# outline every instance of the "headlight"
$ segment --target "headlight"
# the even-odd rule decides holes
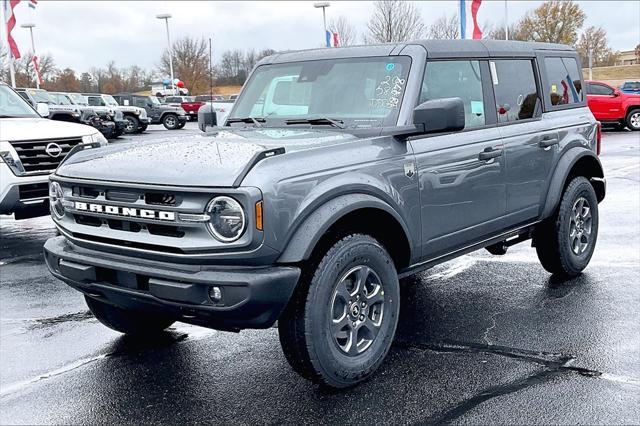
[[[93,143],[97,142],[98,143],[102,146],[107,145],[108,141],[107,140],[101,133],[97,132],[96,133],[89,135],[83,136],[82,139],[83,143]]]
[[[140,115],[141,111],[140,110],[136,110],[133,112],[137,115]]]
[[[16,151],[10,143],[6,141],[0,141],[0,158],[6,163],[9,168],[11,168],[16,175],[21,175],[25,173],[25,170],[21,161]]]
[[[231,197],[225,196],[220,196],[211,200],[207,207],[207,212],[210,217],[208,226],[214,237],[223,242],[233,242],[240,238],[246,229],[246,215],[240,203]]]
[[[60,219],[64,215],[65,211],[63,204],[63,192],[61,187],[58,182],[53,181],[49,183],[49,193],[50,205],[51,211],[56,218]]]

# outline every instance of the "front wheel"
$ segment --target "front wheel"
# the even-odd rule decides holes
[[[640,109],[634,109],[627,114],[626,120],[626,124],[629,129],[635,131],[639,131],[640,129]]]
[[[141,124],[136,132],[137,134],[142,133],[146,131],[148,127],[148,124]]]
[[[174,114],[167,114],[163,117],[162,122],[165,128],[169,130],[173,130],[177,128],[179,124],[178,117]]]
[[[139,127],[139,121],[136,117],[128,115],[125,115],[124,118],[126,122],[126,124],[124,128],[124,132],[127,134],[131,134],[136,133]]]
[[[368,378],[381,364],[392,344],[398,320],[399,308],[399,283],[394,263],[383,246],[372,237],[360,234],[352,234],[335,243],[326,253],[316,268],[307,275],[311,282],[301,282],[292,300],[278,322],[280,341],[286,358],[295,371],[307,379],[333,387],[342,388],[354,385]]]
[[[102,324],[116,331],[126,334],[138,335],[158,333],[165,329],[174,323],[174,319],[157,315],[152,315],[144,312],[132,311],[126,310],[106,303],[87,296],[85,296],[86,303],[93,314]]]
[[[580,176],[573,179],[566,188],[563,195],[556,213],[536,228],[533,239],[537,254],[542,265],[548,272],[571,277],[579,274],[588,264],[594,251],[598,232],[598,204],[596,194],[589,180],[584,177]]]

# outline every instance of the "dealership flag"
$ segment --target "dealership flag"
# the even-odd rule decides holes
[[[30,0],[28,6],[33,9],[35,9],[37,4],[37,0]]]
[[[482,32],[479,26],[477,19],[478,9],[479,11],[482,1],[483,0],[460,0],[459,6],[460,33],[461,39],[467,38],[467,11],[470,10],[473,29],[472,36],[473,39],[482,39]]]
[[[16,24],[16,20],[13,11],[15,7],[21,0],[3,0],[4,13],[5,19],[7,38],[7,43],[8,43],[11,56],[15,59],[19,59],[21,57],[20,52],[14,39],[12,35],[12,31]]]

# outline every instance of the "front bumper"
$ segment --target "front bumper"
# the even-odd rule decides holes
[[[192,265],[145,260],[91,250],[76,246],[63,237],[56,237],[48,240],[44,246],[45,261],[52,274],[86,295],[125,309],[160,313],[171,316],[180,321],[217,329],[237,331],[246,328],[267,328],[273,325],[290,299],[300,275],[300,269],[293,267],[227,267],[207,265]],[[211,286],[220,287],[223,301],[214,304],[208,295]]]
[[[15,219],[23,219],[40,216],[44,216],[49,214],[48,185],[50,175],[46,174],[29,176],[16,176],[2,160],[0,160],[0,214],[14,214]]]

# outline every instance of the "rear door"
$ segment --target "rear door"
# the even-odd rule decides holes
[[[499,130],[503,140],[506,158],[506,210],[505,225],[510,228],[531,220],[537,217],[540,206],[558,147],[558,137],[557,130],[549,127],[542,119],[543,103],[538,81],[534,58],[491,59],[490,68]]]
[[[419,103],[435,99],[458,97],[463,100],[465,108],[465,127],[461,132],[420,136],[410,140],[416,158],[421,204],[422,236],[423,245],[422,250],[423,258],[433,258],[483,239],[500,229],[505,211],[505,160],[500,134],[495,125],[495,110],[486,95],[491,91],[488,62],[475,59],[453,59],[427,62]]]

